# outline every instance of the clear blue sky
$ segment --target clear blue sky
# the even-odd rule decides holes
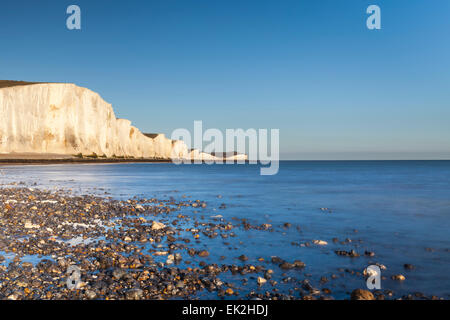
[[[176,128],[193,129],[193,120],[203,120],[205,128],[280,128],[281,154],[283,158],[450,158],[450,0],[374,0],[310,1],[293,0],[208,0],[108,1],[92,0],[24,1],[2,1],[0,8],[0,27],[2,31],[0,46],[0,79],[61,82],[72,82],[99,92],[106,101],[112,103],[118,117],[129,119],[144,132],[163,132],[169,135]],[[66,30],[66,7],[71,4],[80,5],[82,12],[82,31]],[[382,15],[382,30],[371,31],[366,28],[366,8],[371,4],[380,5]]]

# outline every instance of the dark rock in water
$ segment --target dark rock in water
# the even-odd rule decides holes
[[[295,268],[303,268],[307,265],[305,263],[299,260],[295,260],[293,264]]]
[[[406,280],[405,276],[404,276],[400,274],[396,275],[393,275],[391,278],[391,279],[399,281],[403,281]]]
[[[355,250],[347,251],[343,250],[342,250],[335,251],[336,254],[341,256],[354,257],[359,257],[359,255]]]
[[[332,292],[331,290],[327,288],[323,288],[322,291],[325,295],[326,294],[330,295]]]
[[[271,258],[272,263],[279,264],[283,263],[284,261],[284,260],[276,256],[275,256]]]
[[[283,262],[283,263],[279,265],[280,268],[286,270],[292,269],[296,266],[295,265],[287,262]]]
[[[412,270],[415,269],[415,266],[411,264],[404,264],[404,269],[408,270]]]
[[[361,289],[356,289],[352,291],[351,296],[351,300],[375,300],[375,298],[373,294],[370,291]]]
[[[140,300],[143,296],[143,291],[140,289],[131,289],[126,292],[125,295],[128,300]]]
[[[274,271],[270,269],[268,270],[264,273],[264,278],[267,279],[271,279],[273,272]]]
[[[177,253],[174,255],[174,258],[175,262],[179,262],[183,259],[182,258],[181,254]]]
[[[359,257],[359,255],[355,250],[351,250],[349,254],[351,258],[352,257]]]
[[[365,251],[365,253],[363,253],[367,256],[368,256],[372,257],[375,256],[375,253],[371,251]]]
[[[237,258],[242,261],[247,261],[248,259],[248,257],[244,255],[242,255]]]
[[[309,282],[308,280],[304,280],[302,283],[302,288],[306,290],[311,292],[314,288],[312,286]]]
[[[209,252],[207,250],[203,250],[199,252],[198,255],[198,256],[202,257],[206,257],[209,256]]]
[[[171,242],[175,242],[176,240],[176,238],[170,235],[167,236],[167,241]]]

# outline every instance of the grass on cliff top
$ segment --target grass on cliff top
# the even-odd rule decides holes
[[[0,80],[0,88],[2,88],[18,86],[30,85],[35,84],[46,83],[48,82],[30,82],[22,81],[4,80]]]

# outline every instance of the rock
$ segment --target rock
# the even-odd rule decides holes
[[[40,225],[34,224],[33,224],[29,221],[25,221],[24,227],[26,228],[24,229],[27,229],[40,228]]]
[[[273,226],[270,224],[263,224],[261,225],[262,229],[267,230],[271,228]]]
[[[305,263],[299,260],[295,260],[293,264],[295,268],[303,268],[307,265]]]
[[[247,261],[248,259],[248,257],[244,255],[242,255],[237,258],[242,261]]]
[[[162,223],[155,221],[153,221],[152,224],[151,229],[154,230],[159,230],[165,228],[166,226]]]
[[[268,269],[264,274],[264,278],[267,279],[271,279],[273,272],[273,270],[272,269]]]
[[[393,275],[392,278],[393,280],[402,281],[406,280],[405,276],[404,276],[400,274],[396,275]]]
[[[131,300],[140,300],[143,296],[143,291],[140,289],[132,289],[130,290],[129,290],[125,293],[126,299]]]
[[[322,240],[313,240],[313,242],[314,244],[323,246],[328,244],[326,241]]]
[[[414,268],[416,267],[411,264],[404,264],[404,269],[407,270],[411,270],[416,269]]]
[[[118,268],[117,268],[113,270],[112,274],[113,278],[117,279],[118,280],[119,280],[126,275],[126,271],[122,269]]]
[[[167,241],[170,242],[175,242],[176,240],[176,238],[170,235],[167,236]]]
[[[335,251],[336,254],[341,256],[354,257],[359,257],[359,255],[355,250],[347,251],[343,250],[342,250]]]
[[[180,253],[176,253],[174,256],[174,261],[176,262],[180,262],[182,259],[182,257]]]
[[[352,291],[351,296],[351,300],[375,300],[375,298],[373,294],[370,291],[361,289],[356,289]]]
[[[203,250],[199,252],[198,255],[198,256],[202,257],[206,257],[209,256],[209,252],[207,250]]]
[[[279,264],[283,263],[284,261],[284,260],[276,256],[275,256],[271,257],[271,259],[272,263]]]
[[[375,270],[367,268],[365,270],[364,268],[363,274],[365,277],[376,276],[378,274]]]
[[[258,276],[257,281],[258,285],[262,285],[266,283],[267,281],[265,278],[259,277]]]
[[[153,255],[160,256],[166,255],[169,253],[165,251],[156,251],[158,252],[154,252]]]
[[[322,291],[324,294],[330,295],[332,292],[331,290],[327,288],[323,288]]]
[[[7,297],[8,300],[18,300],[20,296],[19,294],[15,292],[15,293],[12,294]]]
[[[90,290],[86,290],[85,293],[86,298],[89,299],[95,299],[97,295],[96,294],[94,291]]]
[[[385,265],[378,263],[375,264],[382,270],[387,270],[387,267]]]
[[[294,264],[288,263],[289,262],[284,262],[278,266],[280,267],[280,268],[285,270],[292,269],[295,267]]]

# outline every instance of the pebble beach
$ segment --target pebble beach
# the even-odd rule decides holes
[[[302,299],[306,300],[325,299],[334,299],[332,283],[346,276],[361,278],[361,284],[368,275],[361,271],[337,268],[334,274],[325,274],[319,278],[308,275],[308,261],[294,255],[289,261],[277,256],[278,248],[268,247],[264,256],[251,256],[240,251],[240,245],[246,241],[249,234],[270,238],[274,233],[301,232],[301,226],[288,222],[279,225],[255,224],[243,218],[226,219],[219,212],[228,210],[226,204],[222,204],[217,215],[204,214],[208,208],[208,203],[199,199],[188,199],[181,201],[172,199],[138,198],[119,200],[107,196],[85,195],[75,195],[63,190],[45,190],[21,186],[1,187],[0,195],[0,299],[99,299],[104,300],[127,299]],[[389,289],[370,291],[357,287],[349,289],[348,299],[439,299],[440,297],[416,292],[400,295]],[[352,239],[332,239],[336,243],[342,242],[342,249],[329,252],[344,259],[355,259],[374,256],[374,252],[357,250],[347,248]],[[318,239],[307,243],[292,243],[292,246],[313,246],[320,249],[328,246],[327,241]],[[79,276],[72,282],[75,286],[68,286],[68,281],[74,275],[67,272],[71,265],[79,268]],[[214,251],[218,242],[230,252],[228,256],[218,256]],[[400,282],[406,280],[402,274],[392,274],[392,279]],[[413,265],[405,265],[405,269],[414,269]]]

